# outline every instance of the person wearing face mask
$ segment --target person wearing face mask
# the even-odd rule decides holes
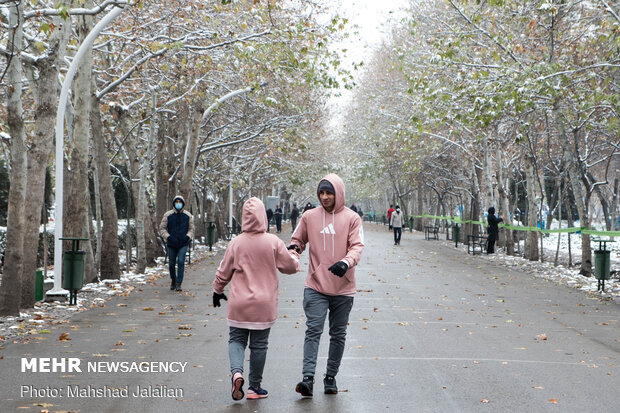
[[[400,243],[402,232],[403,220],[403,216],[400,209],[398,205],[397,205],[394,211],[391,215],[390,221],[390,225],[393,229],[394,233],[394,245],[400,245]]]
[[[188,211],[184,209],[185,202],[182,196],[178,195],[173,198],[173,208],[164,214],[159,229],[161,235],[166,243],[171,281],[170,290],[182,291],[182,285],[184,274],[185,256],[190,242],[193,237],[194,229],[193,217]]]

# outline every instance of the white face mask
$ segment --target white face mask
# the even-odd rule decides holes
[[[183,203],[179,202],[176,202],[174,205],[174,206],[177,210],[181,210],[183,207]]]

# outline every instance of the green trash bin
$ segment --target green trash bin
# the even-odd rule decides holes
[[[63,279],[63,288],[69,290],[77,290],[82,288],[84,275],[85,253],[84,251],[65,251],[64,256]]]
[[[42,270],[38,270],[36,271],[35,282],[35,301],[39,301],[43,300],[43,289],[44,283],[43,272]]]
[[[605,281],[610,279],[610,251],[606,247],[608,242],[615,242],[610,240],[599,240],[594,241],[599,243],[599,250],[594,251],[595,259],[595,268],[594,273],[595,277],[598,281],[598,290],[602,290],[604,292],[605,285]]]
[[[455,242],[455,247],[458,247],[458,243],[460,239],[460,226],[457,224],[455,224],[453,230],[453,238]]]
[[[610,251],[602,250],[597,250],[594,252],[595,256],[595,275],[596,279],[601,280],[610,280]]]
[[[212,247],[215,242],[215,222],[211,221],[208,222],[207,233],[207,242],[209,246],[209,250],[212,251]]]

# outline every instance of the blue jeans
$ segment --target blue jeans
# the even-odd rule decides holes
[[[262,330],[255,330],[233,327],[229,327],[229,355],[231,374],[238,372],[243,373],[243,369],[245,350],[249,339],[250,357],[249,368],[250,366],[249,382],[249,386],[257,388],[260,387],[267,353],[270,328]]]
[[[350,312],[353,304],[353,296],[331,296],[320,293],[310,288],[305,288],[303,306],[307,320],[306,324],[307,328],[305,334],[302,376],[315,376],[317,358],[320,341],[328,311],[329,311],[329,330],[330,340],[326,374],[332,376],[337,375],[345,347],[346,330]]]
[[[182,247],[177,249],[169,246],[167,246],[168,256],[168,260],[170,276],[172,281],[179,285],[182,283],[184,274],[185,258],[186,253],[188,248],[188,244]],[[175,269],[178,265],[178,270]]]

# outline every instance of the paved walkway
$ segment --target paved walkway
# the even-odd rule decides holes
[[[50,326],[47,334],[35,335],[28,343],[4,344],[0,351],[0,411],[10,411],[185,412],[508,412],[615,412],[618,408],[618,389],[620,385],[620,304],[599,300],[584,293],[496,265],[489,258],[472,257],[445,241],[425,241],[422,233],[404,233],[401,245],[395,247],[386,227],[366,223],[366,249],[357,271],[358,290],[350,320],[345,356],[338,377],[339,395],[323,395],[321,377],[325,369],[328,336],[324,333],[318,368],[315,398],[302,400],[293,388],[300,378],[305,318],[301,306],[305,272],[281,277],[280,318],[272,330],[263,386],[271,393],[267,400],[234,402],[230,397],[228,371],[226,309],[211,307],[211,284],[220,256],[193,263],[186,276],[185,293],[169,292],[166,277],[134,291],[130,296],[115,297],[103,307],[76,314],[67,324]],[[20,371],[22,358],[78,358],[83,372],[32,373]],[[183,372],[86,372],[87,365],[110,368],[113,362],[126,362],[126,368],[141,362],[175,362],[168,366]],[[148,391],[164,389],[165,397]],[[303,255],[303,268],[307,270],[307,254]],[[288,243],[289,231],[281,236]],[[71,340],[60,341],[61,334]]]

